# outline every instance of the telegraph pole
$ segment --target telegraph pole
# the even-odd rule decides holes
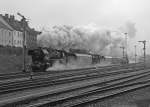
[[[137,55],[136,50],[136,45],[134,46],[135,48],[135,62],[136,64],[136,59]]]
[[[146,64],[146,40],[142,40],[144,41],[137,41],[143,43],[144,47],[143,49],[144,53],[144,64]]]
[[[127,47],[127,43],[128,45],[127,40],[127,34],[129,33],[124,33],[125,35],[126,47],[126,57],[128,56]]]
[[[111,48],[111,55],[112,59],[111,57],[111,63],[113,63],[113,56],[112,49],[112,45]]]
[[[26,58],[25,53],[26,55],[25,44],[25,38],[26,34],[25,25],[26,19],[22,14],[18,13],[16,14],[18,15],[22,18],[23,32],[23,67],[22,71],[25,72],[26,72],[26,61],[25,56]]]

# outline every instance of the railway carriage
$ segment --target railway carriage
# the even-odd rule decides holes
[[[80,54],[78,53],[76,54],[77,58],[76,63],[78,66],[82,66],[91,65],[92,63],[92,56],[88,54]]]
[[[112,63],[113,64],[128,64],[129,62],[128,58],[123,57],[125,58],[119,57],[115,57],[105,56],[105,60]]]

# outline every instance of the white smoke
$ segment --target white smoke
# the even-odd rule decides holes
[[[43,32],[38,38],[38,42],[39,46],[50,47],[58,49],[62,49],[67,50],[71,48],[76,49],[82,49],[87,50],[93,53],[107,55],[118,56],[122,56],[122,51],[120,48],[120,46],[124,45],[125,43],[124,37],[120,30],[116,30],[115,32],[107,28],[100,28],[94,25],[82,26],[69,26],[65,25],[63,26],[54,26],[51,30],[47,31],[43,31]],[[127,22],[125,26],[121,27],[120,29],[127,30],[125,31],[129,34],[127,35],[133,35],[129,37],[134,37],[135,35],[136,30],[134,24],[130,22]]]

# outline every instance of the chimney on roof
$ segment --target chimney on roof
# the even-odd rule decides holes
[[[12,23],[15,19],[14,15],[10,15],[10,20]]]
[[[9,22],[9,16],[10,15],[6,14],[3,16],[6,21]]]
[[[35,29],[33,28],[30,29],[33,31],[35,31]]]
[[[14,19],[13,20],[15,19],[14,15],[10,15],[10,19]]]
[[[8,14],[7,14],[5,14],[5,18],[7,18],[8,20],[9,16]]]
[[[25,20],[24,22],[22,18],[21,21],[20,21],[23,27],[23,23],[25,27],[28,27],[28,21]]]

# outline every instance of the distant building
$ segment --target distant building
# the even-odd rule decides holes
[[[0,26],[4,24],[5,23],[8,27],[9,29],[4,28],[4,29],[6,33],[6,29],[8,33],[9,31],[9,33],[5,35],[12,35],[11,36],[11,40],[6,36],[5,39],[9,39],[9,40],[6,41],[12,41],[10,43],[11,45],[9,46],[19,47],[23,47],[23,27],[22,20],[20,21],[16,20],[14,16],[12,15],[5,14],[4,17],[2,14],[1,17],[0,24],[1,24]],[[25,44],[27,48],[35,48],[37,45],[37,35],[41,33],[41,32],[36,31],[33,29],[29,27],[28,22],[26,22],[25,25],[25,35],[26,33],[25,40]],[[2,38],[2,41],[4,41],[4,38]]]

